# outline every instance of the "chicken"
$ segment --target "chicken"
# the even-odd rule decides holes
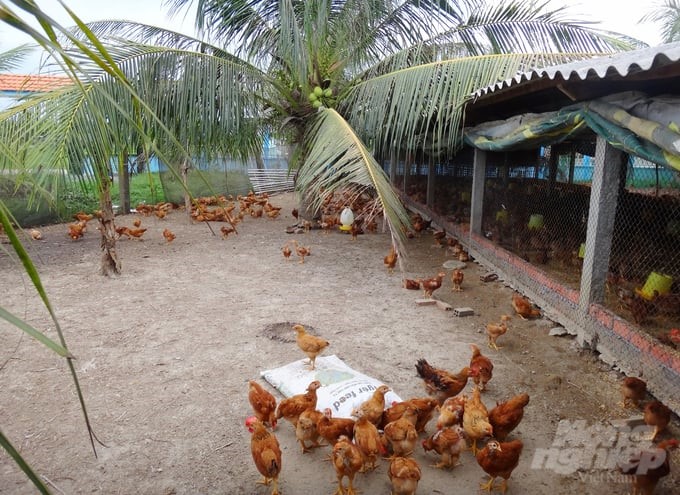
[[[305,257],[310,255],[311,253],[311,249],[310,247],[300,246],[296,240],[291,241],[293,242],[295,249],[296,253],[300,258],[300,263],[303,264],[304,262]]]
[[[297,220],[299,217],[299,213],[297,208],[294,208],[291,213],[292,216]]]
[[[417,418],[415,425],[417,433],[423,432],[427,424],[431,419],[436,408],[439,404],[436,399],[427,397],[421,398],[413,398],[402,402],[394,403],[384,411],[382,419],[378,427],[383,429],[386,424],[401,418],[408,407],[416,408]]]
[[[408,406],[401,418],[386,424],[384,428],[384,436],[391,446],[393,454],[398,457],[409,456],[414,452],[416,443],[418,436],[415,425],[417,420],[417,411],[413,406]]]
[[[334,445],[331,458],[335,469],[338,481],[338,488],[334,495],[357,495],[353,485],[353,481],[356,473],[362,470],[364,465],[364,459],[360,449],[345,436],[341,436]],[[348,479],[348,486],[346,490],[343,486],[342,480],[346,475]]]
[[[388,254],[384,258],[384,264],[387,268],[389,274],[393,273],[394,268],[396,265],[398,257],[398,254],[395,249],[393,245],[392,245]]]
[[[675,438],[658,443],[657,447],[653,446],[632,453],[623,461],[617,462],[617,468],[621,473],[630,477],[632,485],[632,490],[631,495],[653,495],[655,489],[660,479],[670,474],[670,450],[678,448],[678,442]]]
[[[90,214],[86,214],[85,212],[79,211],[73,215],[73,218],[79,221],[80,222],[88,222],[94,218],[94,215]]]
[[[42,240],[43,238],[42,232],[40,230],[36,229],[31,229],[29,232],[29,234],[33,240]]]
[[[141,219],[136,219],[133,221],[133,225],[135,228],[139,228],[141,225]]]
[[[263,479],[257,484],[273,485],[271,495],[278,495],[278,479],[281,469],[281,452],[277,438],[265,428],[264,424],[255,417],[251,417],[246,420],[246,425],[251,434],[251,451],[252,457],[259,472],[263,475]]]
[[[168,212],[164,209],[155,209],[154,212],[155,216],[160,220],[166,217],[167,213]]]
[[[489,481],[480,485],[480,489],[491,492],[495,478],[499,477],[503,478],[500,488],[502,494],[505,494],[507,487],[507,482],[510,477],[513,470],[517,467],[523,447],[522,440],[516,440],[509,442],[501,443],[495,440],[490,440],[483,449],[476,453],[476,458],[479,465],[490,477]]]
[[[310,448],[315,448],[320,446],[319,441],[319,433],[317,428],[317,424],[320,418],[323,417],[323,413],[314,409],[308,409],[300,413],[296,427],[296,437],[302,448],[302,453],[308,452]],[[311,446],[308,446],[304,443],[308,441],[311,442]]]
[[[233,233],[237,233],[236,232],[235,228],[231,227],[222,226],[220,229],[222,236],[225,240],[227,238],[229,234]]]
[[[444,272],[439,272],[435,277],[427,279],[419,279],[419,283],[424,292],[425,297],[433,298],[433,292],[441,287],[443,279],[447,274]]]
[[[451,274],[452,286],[452,291],[458,292],[462,291],[461,285],[462,285],[464,278],[464,272],[458,269],[454,269]]]
[[[176,237],[176,235],[171,231],[167,228],[166,227],[163,231],[163,235],[167,242],[169,243],[173,241]]]
[[[645,423],[649,426],[654,426],[654,430],[652,438],[652,441],[655,440],[658,434],[665,430],[671,419],[671,410],[661,402],[656,400],[646,404],[643,411],[643,418]]]
[[[457,396],[446,399],[439,409],[439,416],[436,423],[437,430],[457,424],[462,426],[463,414],[468,395],[459,395]]]
[[[496,343],[497,338],[498,338],[506,333],[508,329],[507,322],[511,319],[511,315],[502,315],[501,319],[499,324],[491,323],[487,324],[486,329],[488,340],[488,346],[495,349],[495,350],[499,350],[500,348]]]
[[[481,400],[481,395],[479,387],[474,387],[471,397],[466,401],[463,416],[463,428],[468,439],[472,441],[471,447],[473,455],[477,455],[477,441],[493,435],[493,428],[489,422],[488,414],[488,410]]]
[[[523,417],[524,409],[529,402],[529,394],[523,393],[513,397],[506,401],[498,403],[494,408],[489,411],[489,422],[493,428],[494,438],[499,441],[505,441],[509,433],[513,431],[519,424]]]
[[[462,391],[466,385],[469,377],[473,374],[472,370],[466,366],[457,374],[453,374],[445,370],[432,367],[425,359],[419,359],[416,365],[416,369],[419,376],[423,379],[426,390],[428,394],[434,396],[441,404],[448,398],[456,395]]]
[[[354,411],[361,413],[363,417],[364,417],[373,424],[377,426],[380,422],[385,408],[385,394],[391,390],[387,385],[381,385],[373,392],[372,396],[357,407]]]
[[[412,290],[419,290],[420,288],[420,281],[418,280],[408,279],[404,278],[402,284],[405,289]]]
[[[354,441],[361,452],[363,460],[362,472],[375,469],[381,453],[385,455],[386,451],[377,428],[368,418],[362,410],[352,411],[352,415],[357,418],[354,427],[353,435]]]
[[[333,418],[332,415],[331,409],[327,408],[323,410],[323,415],[317,420],[317,429],[321,437],[331,446],[338,442],[340,437],[344,436],[352,440],[355,421],[348,418]]]
[[[274,430],[277,424],[276,413],[276,400],[273,395],[256,382],[251,380],[249,383],[248,399],[258,420],[268,425]]]
[[[125,235],[129,238],[130,238],[130,236],[128,232],[129,230],[129,228],[125,226],[120,226],[122,227],[115,227],[115,231],[118,237],[119,238]]]
[[[296,342],[298,347],[307,355],[310,360],[310,365],[312,370],[315,369],[315,359],[320,354],[329,346],[329,342],[324,339],[315,336],[307,333],[304,326],[297,324],[292,327],[296,332]]]
[[[626,408],[631,406],[631,402],[634,407],[639,407],[639,403],[646,397],[647,386],[646,382],[639,378],[635,377],[625,377],[621,383],[621,393],[623,397],[622,407]]]
[[[513,293],[512,298],[512,304],[513,308],[518,315],[523,319],[527,319],[540,317],[541,313],[539,309],[535,308],[529,300],[517,293]]]
[[[441,456],[439,462],[433,466],[439,468],[450,468],[455,467],[458,463],[461,452],[466,449],[466,443],[463,428],[458,425],[452,427],[448,427],[438,430],[432,435],[421,443],[425,452],[433,450]]]
[[[394,457],[390,463],[388,474],[392,485],[391,495],[415,495],[422,473],[419,465],[415,459],[403,457]]]
[[[82,238],[86,229],[86,222],[82,221],[72,224],[68,225],[69,232],[69,236],[72,240],[76,240]]]
[[[473,371],[472,376],[474,383],[480,387],[480,391],[484,391],[486,388],[486,384],[492,379],[493,373],[493,364],[489,358],[481,354],[479,347],[474,344],[470,344],[472,354],[469,367]]]
[[[307,390],[304,394],[298,394],[281,400],[276,411],[276,420],[283,418],[289,421],[296,427],[299,415],[307,409],[315,409],[317,400],[317,389],[321,387],[321,383],[315,380],[308,385]]]
[[[283,245],[281,249],[283,255],[286,260],[289,260],[292,253],[292,251],[288,244],[289,243],[287,243]]]
[[[129,236],[142,240],[142,238],[143,234],[148,230],[145,228],[129,229],[128,227],[127,232],[128,236]]]

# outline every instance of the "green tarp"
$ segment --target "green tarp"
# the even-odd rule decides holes
[[[560,142],[587,127],[605,139],[613,146],[631,155],[680,171],[680,100],[663,100],[664,112],[653,112],[660,107],[653,104],[653,99],[644,98],[636,94],[627,93],[569,106],[559,111],[542,114],[527,114],[502,121],[488,122],[472,128],[464,128],[464,140],[469,146],[490,151],[505,151],[536,148]]]

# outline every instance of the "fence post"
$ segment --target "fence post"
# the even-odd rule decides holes
[[[473,167],[473,178],[471,196],[471,209],[470,232],[481,235],[482,231],[482,223],[483,201],[486,173],[486,168],[487,156],[486,151],[475,148],[474,152]]]
[[[625,158],[625,154],[608,144],[604,138],[597,136],[595,156],[590,198],[586,242],[586,246],[581,279],[579,307],[581,311],[586,314],[591,303],[602,303],[604,299],[604,291],[609,264],[616,210],[620,188],[621,175],[620,170]]]
[[[436,175],[432,157],[429,157],[428,164],[427,188],[426,199],[426,203],[428,207],[432,209],[434,205],[435,193],[435,177]]]

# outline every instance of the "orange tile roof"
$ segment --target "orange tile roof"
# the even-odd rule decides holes
[[[31,92],[43,92],[52,90],[71,83],[71,78],[64,76],[24,75],[6,74],[0,74],[0,91]]]

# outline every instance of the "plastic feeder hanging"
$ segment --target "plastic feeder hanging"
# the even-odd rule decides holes
[[[532,214],[530,217],[528,225],[529,229],[541,229],[544,225],[544,219],[543,215],[539,214]]]
[[[651,272],[648,277],[642,289],[637,289],[636,291],[639,295],[648,300],[652,300],[658,295],[668,294],[670,292],[673,281],[672,277],[655,272]]]
[[[342,211],[340,217],[340,221],[341,225],[340,225],[339,229],[343,231],[350,231],[354,220],[354,215],[351,209],[346,206]]]

